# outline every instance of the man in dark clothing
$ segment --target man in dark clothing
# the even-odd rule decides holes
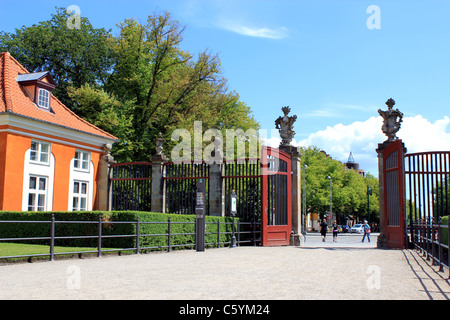
[[[323,219],[323,221],[320,225],[321,229],[320,232],[322,237],[322,241],[325,242],[325,239],[328,228],[328,226],[326,222],[326,219]]]

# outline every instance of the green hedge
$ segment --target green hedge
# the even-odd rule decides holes
[[[56,221],[98,221],[100,214],[104,222],[102,226],[102,236],[115,235],[136,235],[136,224],[112,223],[116,221],[137,221],[137,216],[141,222],[167,222],[170,216],[172,222],[170,234],[195,233],[195,215],[168,214],[148,212],[124,211],[103,212],[99,211],[83,212],[14,212],[0,211],[0,220],[45,221],[50,221],[53,213]],[[17,238],[50,237],[50,224],[44,223],[33,224],[27,223],[0,223],[0,238]],[[98,224],[68,223],[57,223],[55,227],[55,236],[98,236]],[[102,238],[102,248],[134,248],[136,244],[136,237],[125,237],[123,238]],[[98,239],[60,239],[55,241],[55,246],[88,247],[97,247]],[[207,224],[207,233],[217,233],[217,220],[221,223],[220,232],[231,232],[232,224],[225,225],[224,222],[231,222],[232,218],[207,216],[206,221],[214,224]],[[140,247],[163,247],[168,245],[168,236],[141,236],[140,241]],[[158,224],[150,224],[140,223],[140,235],[165,234],[169,231],[167,223]],[[195,235],[177,235],[171,237],[171,245],[195,244]],[[22,243],[40,244],[49,245],[49,240],[29,240],[25,241],[16,241]],[[205,237],[205,243],[217,243],[217,234],[212,234]],[[230,241],[231,235],[220,234],[220,242]],[[176,222],[193,222],[189,224]]]

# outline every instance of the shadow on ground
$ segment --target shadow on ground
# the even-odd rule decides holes
[[[439,267],[431,265],[431,261],[429,261],[423,256],[416,251],[412,250],[402,250],[405,258],[414,275],[416,276],[422,287],[424,292],[426,293],[430,300],[450,300],[450,281],[448,278],[449,273],[447,268],[442,271],[439,271]]]

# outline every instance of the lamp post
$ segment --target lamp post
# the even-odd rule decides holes
[[[302,233],[305,237],[307,228],[306,227],[306,178],[305,176],[307,165],[303,165],[302,170],[303,177],[302,196]]]
[[[370,225],[370,195],[372,195],[372,191],[371,186],[367,186],[367,204],[368,218],[368,222]]]
[[[333,213],[332,212],[332,180],[330,176],[326,177],[330,180],[330,210],[329,208],[330,214],[330,220],[331,218]]]
[[[231,199],[231,213],[233,217],[232,230],[232,235],[230,248],[235,248],[236,246],[235,227],[235,217],[237,213],[237,195],[235,194],[235,190],[232,190]]]

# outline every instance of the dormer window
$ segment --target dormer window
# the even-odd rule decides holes
[[[50,73],[46,71],[47,72],[42,72],[23,74],[19,74],[16,79],[28,96],[36,105],[38,107],[43,110],[51,111],[51,91],[57,86],[50,75]]]
[[[50,92],[45,89],[38,89],[38,106],[45,109],[49,109],[50,103]]]

